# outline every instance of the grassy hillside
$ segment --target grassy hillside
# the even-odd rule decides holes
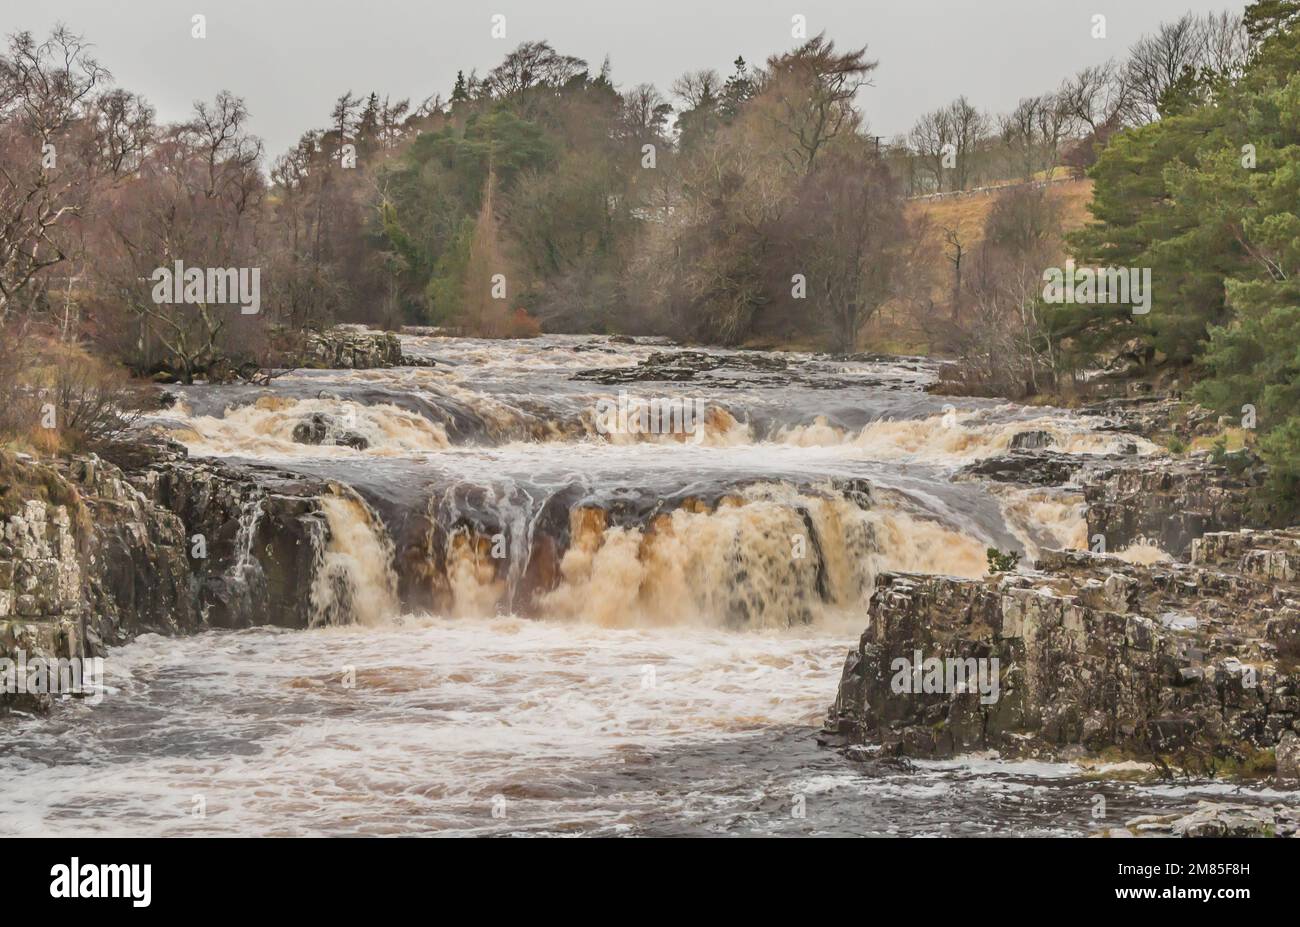
[[[903,288],[903,296],[888,303],[863,331],[864,349],[906,353],[931,353],[933,333],[950,317],[956,248],[961,248],[964,273],[971,273],[992,206],[1009,186],[957,194],[917,198],[907,203],[908,218],[922,231],[908,267],[909,278]],[[1047,187],[1047,196],[1057,209],[1061,235],[1089,222],[1088,205],[1092,196],[1091,179],[1056,181]]]

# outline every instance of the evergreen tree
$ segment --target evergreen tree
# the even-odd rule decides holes
[[[743,56],[738,56],[733,63],[734,71],[724,85],[721,103],[719,109],[724,120],[729,122],[736,118],[744,104],[757,93],[757,82],[748,70],[748,66]]]

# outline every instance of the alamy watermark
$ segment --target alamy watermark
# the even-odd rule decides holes
[[[182,261],[176,260],[173,268],[158,266],[148,278],[154,282],[152,297],[157,304],[239,304],[244,315],[257,314],[260,310],[260,267],[238,267],[216,268],[185,267]]]
[[[105,864],[81,863],[78,857],[72,856],[68,864],[57,864],[49,870],[52,878],[49,890],[51,897],[60,899],[111,898],[128,898],[136,908],[150,907],[151,899],[151,864]]]
[[[890,662],[894,674],[891,680],[891,691],[895,694],[961,694],[978,692],[981,704],[987,705],[997,702],[1000,696],[999,658],[941,658],[937,657],[923,658],[921,650],[915,650],[912,659],[899,657]]]
[[[56,695],[66,698],[78,695],[93,705],[102,702],[105,690],[103,658],[98,657],[78,658],[60,658],[40,656],[29,657],[24,650],[17,650],[13,657],[0,657],[0,693],[12,695]]]
[[[1076,267],[1074,260],[1067,260],[1064,267],[1051,267],[1043,271],[1043,300],[1050,304],[1114,304],[1131,306],[1133,315],[1144,315],[1151,311],[1152,268],[1106,268]]]

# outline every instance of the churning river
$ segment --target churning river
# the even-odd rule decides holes
[[[509,343],[404,335],[405,352],[433,365],[362,371],[294,371],[265,386],[175,387],[176,405],[151,422],[199,456],[294,472],[335,484],[324,504],[332,538],[315,586],[301,591],[317,621],[310,630],[211,631],[184,639],[146,635],[107,654],[104,700],[60,703],[49,718],[15,718],[0,729],[0,834],[642,834],[818,835],[1081,834],[1097,829],[1096,796],[1105,796],[1108,823],[1233,791],[1221,784],[1146,785],[1086,779],[1076,767],[969,757],[949,762],[861,761],[816,744],[816,732],[834,696],[845,655],[862,632],[875,574],[888,568],[981,576],[988,546],[1034,552],[1086,543],[1081,498],[1068,492],[994,483],[959,473],[964,466],[1006,450],[1018,432],[1048,431],[1057,450],[1082,455],[1153,447],[1068,412],[927,394],[935,370],[925,361],[682,349],[655,342],[556,336]]]

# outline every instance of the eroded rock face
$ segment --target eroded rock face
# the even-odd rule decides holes
[[[191,460],[175,446],[161,445],[136,455],[127,471],[93,456],[58,463],[57,469],[38,464],[42,483],[57,489],[60,502],[31,497],[0,522],[0,659],[101,656],[105,645],[121,643],[142,632],[187,633],[210,627],[238,628],[271,623],[294,628],[307,628],[315,618],[309,592],[324,561],[331,530],[321,500],[334,492],[329,484],[271,470],[244,470],[211,461]],[[48,709],[50,697],[0,695],[0,711],[15,707],[31,710]]]
[[[25,656],[58,658],[81,655],[84,646],[83,627],[85,604],[82,597],[82,573],[77,540],[68,506],[31,498],[0,524],[0,660],[25,663]],[[0,692],[0,714],[12,708],[29,711],[47,710],[52,701],[48,692],[27,691],[16,684],[16,674],[24,671],[8,662],[4,663],[5,685]]]
[[[93,457],[72,460],[63,469],[63,475],[76,490],[91,527],[83,541],[86,614],[85,630],[91,654],[97,652],[102,644],[120,642],[145,629],[170,634],[198,629],[201,622],[193,592],[192,568],[187,556],[188,537],[184,521],[130,482],[118,467]]]
[[[329,539],[328,524],[319,499],[333,492],[328,483],[270,469],[239,468],[209,460],[191,460],[171,448],[130,481],[155,504],[178,518],[183,527],[193,606],[205,626],[233,628],[270,624],[307,628],[312,617],[308,591]]]
[[[1088,537],[1104,536],[1107,551],[1118,551],[1143,538],[1151,541],[1176,558],[1187,554],[1194,539],[1208,532],[1237,530],[1251,521],[1251,494],[1257,484],[1255,478],[1247,474],[1237,476],[1203,456],[1186,459],[1150,458],[1091,471],[1083,482],[1087,513]]]
[[[1203,773],[1265,762],[1300,717],[1300,675],[1295,662],[1281,657],[1278,642],[1288,637],[1300,603],[1300,586],[1277,578],[1279,561],[1294,554],[1294,533],[1254,532],[1247,536],[1215,537],[1204,542],[1201,563],[1141,565],[1083,552],[1051,552],[1036,564],[1037,573],[998,575],[979,580],[897,573],[882,574],[871,603],[869,625],[844,668],[838,696],[828,718],[827,731],[847,743],[882,743],[890,753],[930,757],[991,748],[1012,756],[1064,757],[1114,748],[1128,755]],[[963,675],[930,677],[926,670],[954,665],[967,660],[967,692],[949,686]],[[996,677],[996,699],[982,698],[973,670],[982,662]],[[941,677],[937,690],[920,683]]]
[[[1283,734],[1275,751],[1277,777],[1281,780],[1293,783],[1300,782],[1300,735],[1293,731],[1288,731]]]
[[[410,365],[403,355],[400,339],[393,333],[363,331],[341,328],[337,328],[319,332],[307,333],[301,355],[294,366],[316,369],[371,369]]]

